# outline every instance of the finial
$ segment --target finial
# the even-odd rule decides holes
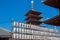
[[[31,0],[32,8],[33,11],[34,9],[34,0]]]

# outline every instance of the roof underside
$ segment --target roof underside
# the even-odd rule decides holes
[[[60,26],[60,15],[58,15],[50,19],[48,19],[44,21],[43,22],[43,23],[52,25],[59,26]]]
[[[43,2],[45,4],[49,6],[50,6],[60,9],[60,5],[59,7],[60,3],[60,0],[59,1],[57,0],[45,0],[47,1]]]

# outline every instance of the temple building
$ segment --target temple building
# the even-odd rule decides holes
[[[26,15],[25,13],[26,19],[25,17],[26,23],[16,22],[18,21],[13,21],[12,32],[12,34],[11,35],[13,40],[60,40],[60,38],[59,31],[56,29],[52,29],[39,25],[43,23],[42,22],[40,19],[44,17],[40,16],[40,14],[43,12],[38,12],[34,10],[34,1],[33,0],[31,1],[32,5],[32,9],[28,12],[27,13]]]
[[[13,31],[12,35],[12,39],[15,40],[60,40],[60,38],[59,33],[57,29],[50,29],[42,26],[38,26],[36,25],[23,23],[14,21],[13,24],[13,29],[12,33]]]

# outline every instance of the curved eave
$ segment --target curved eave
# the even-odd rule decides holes
[[[26,22],[28,22],[39,23],[41,23],[41,21],[31,19]]]
[[[47,1],[43,2],[45,4],[52,7],[60,9],[59,4],[60,6],[60,1],[58,2],[57,0],[57,2],[54,0],[45,0]]]
[[[52,25],[56,26],[60,26],[60,15],[58,15],[54,17],[46,20],[44,21],[43,22],[43,23]]]
[[[30,14],[39,15],[42,13],[40,12],[38,12],[36,11],[31,10],[29,11],[24,15],[27,16]]]
[[[29,15],[31,16],[26,16],[28,17],[24,20],[29,20],[30,18],[39,20],[40,19],[44,17],[40,16],[37,16]]]
[[[34,19],[30,17],[26,17],[28,18],[25,18],[25,20]],[[35,18],[36,20],[40,20],[42,18]]]
[[[31,17],[42,18],[42,16],[30,14],[26,17]]]
[[[36,23],[31,21],[32,22],[28,21],[25,23],[30,24],[37,25],[41,24],[37,22]]]

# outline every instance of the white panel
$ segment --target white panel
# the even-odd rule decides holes
[[[25,34],[25,40],[27,36]]]
[[[37,40],[37,35],[36,38]]]
[[[14,20],[13,26],[16,26],[16,22]]]
[[[22,25],[22,23],[19,23],[19,27],[23,26]]]
[[[54,32],[54,29],[51,29],[48,31],[53,32]]]
[[[29,39],[29,35],[27,35],[27,39]]]
[[[56,33],[58,33],[58,30],[55,30]]]
[[[52,37],[47,37],[48,40],[52,40]],[[54,40],[54,39],[53,38],[53,40]]]
[[[15,32],[13,35],[13,38],[17,38],[15,36]]]
[[[18,24],[17,26],[18,22],[15,22],[15,27],[18,27]]]
[[[18,32],[19,28],[16,28],[17,30],[18,33],[19,31]]]
[[[29,25],[29,28],[31,28],[31,25]]]
[[[24,30],[25,32],[26,34],[26,29]]]
[[[22,29],[22,33],[25,33],[25,29]]]
[[[32,29],[32,34],[34,34],[33,31]]]
[[[19,32],[21,33],[21,28],[19,28]]]
[[[41,35],[44,35],[44,32],[41,32]]]
[[[27,28],[32,28],[30,27],[32,26],[27,24]]]
[[[34,26],[35,29],[37,29],[37,26]]]
[[[38,36],[36,36],[36,39],[38,39]]]
[[[48,32],[43,33],[46,35],[48,35]]]
[[[32,34],[32,38],[33,40],[33,36]]]
[[[24,27],[26,28],[26,24],[27,25],[26,23]]]
[[[26,28],[28,28],[28,25],[26,25]]]
[[[31,28],[34,29],[34,27],[35,26],[31,25]]]
[[[30,33],[29,29],[28,31],[27,29],[27,33]]]
[[[48,34],[51,36],[51,33]]]
[[[17,22],[16,22],[16,26],[17,28],[19,23]]]
[[[26,39],[25,38],[24,36],[26,36],[22,34],[22,39]]]
[[[27,30],[26,29],[27,33],[31,33],[32,35],[32,30]]]
[[[17,39],[17,34],[15,34],[15,38]]]
[[[38,39],[41,39],[39,37],[38,35]]]
[[[39,34],[37,33],[41,31],[36,31],[36,34]]]
[[[22,23],[22,28],[25,28],[25,24]]]
[[[16,30],[15,26],[13,29],[13,32],[17,31]]]
[[[30,38],[31,40],[31,36],[30,34]]]
[[[23,38],[20,36],[23,34],[19,34],[19,39]]]
[[[33,36],[31,34],[31,39],[33,39]]]
[[[18,34],[16,34],[17,36],[17,40],[19,36],[18,35]]]
[[[35,36],[34,34],[34,38],[35,40]]]
[[[47,28],[42,29],[45,31],[49,31],[49,29]]]
[[[38,31],[38,35],[41,35],[40,31]]]

